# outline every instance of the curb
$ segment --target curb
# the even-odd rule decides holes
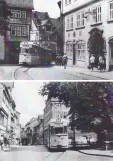
[[[97,154],[93,154],[84,152],[80,150],[78,150],[78,152],[86,155],[98,156],[103,157],[108,157],[113,158],[113,155],[109,155]]]
[[[73,74],[76,74],[76,73],[88,76],[91,76],[99,79],[106,80],[111,80],[104,77],[100,77],[95,75],[89,74],[82,72],[75,71],[77,72],[75,73],[73,71]],[[55,68],[59,69],[56,67],[55,67]],[[69,71],[70,69],[68,71],[70,72],[72,71]],[[69,68],[71,68],[70,66]],[[60,69],[62,69],[61,67]],[[75,68],[76,70],[76,67]],[[73,69],[74,69],[74,68],[73,67]],[[88,71],[87,70],[87,72],[88,72]]]

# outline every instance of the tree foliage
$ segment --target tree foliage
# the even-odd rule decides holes
[[[109,132],[110,131],[111,131],[113,125],[112,121],[113,107],[113,85],[112,83],[104,82],[77,82],[79,83],[73,82],[52,82],[48,83],[45,83],[43,87],[41,88],[39,93],[43,96],[47,96],[47,99],[53,98],[51,97],[57,98],[61,101],[63,101],[66,106],[71,108],[70,109],[69,113],[70,119],[70,126],[82,131],[92,131],[98,133],[99,133],[105,129]]]

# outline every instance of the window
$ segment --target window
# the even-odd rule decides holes
[[[109,20],[113,20],[113,0],[111,2],[110,0],[109,7]]]
[[[27,27],[25,26],[11,26],[11,36],[27,36]]]
[[[22,19],[26,19],[26,11],[22,11]]]
[[[22,36],[27,36],[27,27],[22,27]]]
[[[77,49],[77,60],[85,61],[85,43],[84,42],[82,43],[83,42],[78,42]]]
[[[67,5],[71,3],[71,0],[65,0],[65,5]]]
[[[73,16],[72,14],[70,20],[71,18],[71,25],[70,23],[71,27],[69,28],[73,29]]]
[[[14,18],[21,19],[19,18],[26,19],[27,15],[26,17],[26,11],[16,10],[11,9],[11,17]]]
[[[58,134],[63,133],[63,127],[55,127],[55,134]]]
[[[66,25],[67,23],[67,30],[72,29],[73,29],[73,15],[69,15],[71,16],[67,16]]]
[[[16,36],[16,27],[15,26],[11,26],[11,34],[12,36]]]
[[[16,18],[21,18],[21,11],[17,10],[16,13]]]
[[[79,27],[83,27],[84,25],[84,12],[80,12],[78,13],[77,14],[77,29]]]
[[[51,31],[51,26],[46,26],[46,31]]]
[[[0,111],[0,122],[3,126],[4,124],[4,116]]]
[[[16,17],[16,11],[15,10],[11,10],[11,17],[14,18]]]
[[[67,31],[69,28],[69,15],[67,18]]]
[[[16,31],[16,35],[19,36],[21,36],[21,27],[17,27]]]
[[[100,23],[102,21],[101,18],[101,6],[96,6],[98,7],[93,8],[93,16],[92,14],[93,18],[93,23]]]

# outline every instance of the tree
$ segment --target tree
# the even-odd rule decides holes
[[[69,113],[70,119],[70,126],[72,127],[73,131],[74,132],[75,132],[75,128],[82,131],[83,132],[88,131],[86,132],[90,132],[92,131],[97,133],[101,142],[101,138],[100,138],[102,131],[106,129],[109,133],[111,131],[113,124],[111,118],[111,114],[113,110],[113,85],[112,83],[100,82],[83,82],[85,83],[80,82],[76,83],[77,82],[69,82],[71,83],[65,82],[52,82],[50,83],[45,84],[42,88],[39,93],[44,96],[46,95],[48,100],[49,99],[53,97],[57,98],[61,101],[63,101],[66,106],[71,108],[70,109]],[[74,140],[75,142],[75,138],[74,137]],[[75,137],[75,133],[74,136]]]
[[[9,8],[4,0],[0,0],[0,35],[5,35],[6,31],[9,30],[9,26],[8,28],[9,22],[9,18],[8,18],[11,14],[10,8]]]

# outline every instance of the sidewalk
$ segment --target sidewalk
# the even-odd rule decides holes
[[[65,69],[64,68],[63,66],[59,67],[61,66],[54,66],[54,68],[56,68],[60,70],[61,68],[62,70],[66,70],[66,71],[76,75],[76,73],[83,74],[89,76],[97,77],[98,79],[113,80],[113,71],[106,71],[104,72],[105,71],[101,72],[98,70],[96,69],[98,68],[94,68],[94,71],[93,71],[90,69],[79,67],[74,66],[72,67],[68,67]]]
[[[93,149],[95,150],[91,149],[87,149],[89,150],[79,150],[79,152],[87,155],[101,156],[109,157],[113,157],[113,150],[106,150],[108,151],[104,150],[97,150]]]

